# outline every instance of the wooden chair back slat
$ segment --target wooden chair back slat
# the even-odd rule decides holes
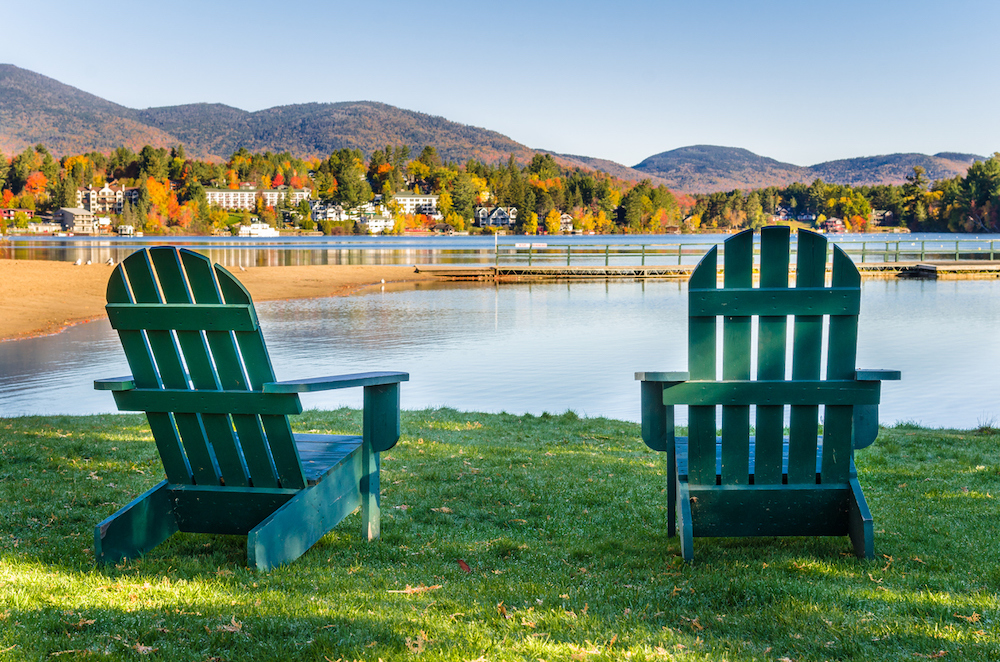
[[[784,406],[763,405],[756,408],[755,426],[756,431],[754,484],[781,484],[783,472]],[[760,316],[758,327],[758,349],[757,378],[761,380],[781,380],[785,378],[786,360],[787,316]],[[761,288],[788,288],[790,228],[777,227],[761,233],[760,247],[760,278],[759,283]]]
[[[172,414],[164,413],[146,414],[151,430],[168,479],[176,484],[191,484],[193,480],[191,471]],[[153,358],[152,351],[143,332],[136,330],[119,330],[118,334],[131,369],[133,378],[138,388],[158,388],[162,386]],[[107,290],[107,301],[117,303],[135,303],[135,298],[130,289],[123,269],[120,264],[112,273]]]
[[[716,408],[712,406],[690,406],[689,411],[689,456],[688,473],[690,482],[698,484],[716,484]],[[716,368],[717,322],[715,316],[689,316],[688,324],[689,342],[688,364],[691,380],[713,380],[717,379]],[[689,292],[717,289],[717,274],[718,252],[716,247],[712,247],[699,263],[689,281]]]
[[[289,404],[287,394],[262,394],[262,384],[274,381],[274,375],[248,292],[227,272],[197,253],[164,246],[135,253],[120,264],[121,284],[109,283],[109,303],[165,304],[160,315],[150,305],[133,312],[125,310],[115,313],[125,327],[119,330],[138,388],[203,392],[202,400],[214,391],[227,391],[211,397],[232,403],[232,407],[197,406],[183,414],[180,407],[169,413],[146,412],[161,452],[169,481],[207,485],[302,488],[307,484],[287,417],[277,412],[301,409],[296,395]],[[170,319],[180,319],[186,307],[204,303],[220,314],[209,320],[205,314],[195,315],[171,327]],[[134,330],[136,318],[152,317],[151,329]],[[149,396],[139,392],[119,396],[138,400]],[[257,404],[240,405],[243,391]],[[268,408],[277,413],[262,415]]]
[[[721,484],[726,485],[747,485],[749,480],[750,430],[750,407],[746,405],[727,405],[722,407]],[[751,373],[752,318],[744,315],[723,317],[723,329],[722,380],[750,380]],[[724,288],[751,288],[753,284],[753,230],[740,233],[727,241],[724,257]]]
[[[663,400],[689,403],[688,480],[691,485],[746,485],[750,480],[759,485],[788,483],[845,482],[851,471],[851,435],[855,404],[863,404],[874,397],[865,383],[826,387],[821,375],[826,341],[826,380],[854,380],[857,339],[857,316],[860,306],[860,275],[848,256],[835,245],[832,284],[826,286],[827,240],[819,234],[799,232],[794,286],[789,287],[790,229],[777,226],[761,230],[759,286],[753,284],[754,258],[753,231],[746,231],[732,237],[725,243],[724,276],[720,290],[717,279],[717,251],[711,249],[693,273],[688,287],[694,313],[689,316],[689,360],[691,384],[674,387]],[[716,373],[717,315],[723,315],[721,371]],[[716,409],[707,402],[722,404],[721,449],[717,449]],[[769,382],[784,382],[790,373],[790,381],[784,389],[745,383],[752,378]],[[751,361],[755,317],[757,361],[754,376]],[[720,383],[717,387],[697,382],[711,382],[721,377],[723,382],[745,382],[744,386]],[[823,402],[823,435],[819,434],[820,406]],[[789,435],[784,434],[785,411],[789,411]],[[828,340],[824,340],[824,319],[829,319]],[[792,326],[790,357],[788,352],[789,318]],[[823,444],[821,462],[817,462],[820,439]],[[772,314],[754,313],[755,305]],[[767,404],[746,405],[747,399]]]
[[[249,480],[228,414],[202,413],[195,416],[200,419],[209,453],[214,456],[223,485],[241,487],[249,485]],[[175,330],[176,336],[193,388],[200,391],[216,391],[221,389],[205,336],[198,330]],[[194,304],[187,279],[178,251],[168,247],[150,248],[150,258],[155,268],[165,303],[170,304]],[[164,318],[174,317],[165,311]]]
[[[289,422],[286,416],[265,415],[260,417],[277,476],[283,487],[300,488],[304,486],[306,481]],[[258,330],[254,332],[235,331],[234,333],[252,390],[261,390],[264,383],[275,381],[274,372],[267,352],[262,333]],[[253,304],[250,294],[236,278],[220,265],[215,265],[215,270],[223,297],[227,304]]]
[[[219,485],[221,480],[198,414],[172,414],[177,433],[182,441],[183,449],[194,482],[203,485]],[[153,356],[159,381],[164,389],[189,389],[188,379],[178,346],[171,331],[163,330],[150,330],[144,332]],[[161,303],[165,301],[156,278],[149,251],[141,251],[130,256],[119,266],[124,272],[136,303]]]
[[[815,405],[796,405],[791,407],[789,420],[788,483],[815,483],[819,417],[819,407]],[[792,380],[815,380],[820,378],[823,340],[823,317],[816,315],[801,315],[795,317],[793,323],[793,345],[791,374]],[[825,286],[826,268],[826,239],[820,235],[808,232],[798,232],[795,288],[819,288]]]
[[[231,419],[238,438],[251,483],[255,487],[278,487],[278,481],[259,416],[243,414],[232,414]],[[222,389],[232,391],[250,391],[249,383],[244,371],[235,339],[230,331],[207,331],[206,335],[216,366]],[[189,251],[181,251],[181,259],[185,267],[195,302],[201,304],[222,304],[223,300],[211,262],[200,255]]]

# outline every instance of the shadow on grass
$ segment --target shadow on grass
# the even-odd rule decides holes
[[[877,444],[859,455],[859,473],[876,521],[876,562],[857,561],[846,538],[698,539],[695,565],[680,563],[676,538],[667,538],[663,457],[644,448],[636,425],[568,414],[535,417],[433,410],[404,413],[403,441],[383,457],[383,539],[373,544],[362,541],[360,516],[352,515],[295,563],[264,574],[246,570],[244,538],[179,533],[143,558],[118,567],[94,569],[90,549],[93,525],[160,479],[162,472],[142,417],[7,419],[0,427],[2,526],[0,545],[0,650],[27,659],[105,653],[124,658],[153,650],[160,659],[409,659],[416,653],[427,659],[841,659],[892,660],[947,655],[947,659],[999,659],[996,488],[1000,462],[995,436],[905,428],[885,431]],[[306,412],[294,422],[299,431],[354,432],[361,426],[358,411]]]

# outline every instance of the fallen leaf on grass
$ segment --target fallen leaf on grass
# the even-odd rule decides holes
[[[406,595],[421,593],[442,588],[442,585],[437,585],[429,586],[421,585],[414,587],[406,584],[406,588],[402,590],[389,590],[388,593],[395,593],[408,594]]]
[[[242,630],[242,623],[236,621],[234,616],[233,616],[230,624],[226,624],[220,625],[217,629],[217,631],[224,632],[238,632]]]
[[[941,658],[947,655],[948,651],[944,650],[941,650],[936,653],[930,654],[926,654],[914,653],[913,656],[930,659],[936,659]]]
[[[442,507],[438,508],[432,508],[431,510],[434,512],[438,512],[446,514],[450,514],[453,513],[453,510],[447,507]]]
[[[979,614],[974,611],[971,616],[967,616],[957,613],[952,614],[957,618],[965,620],[970,623],[974,623],[979,622],[981,618],[980,614]]]
[[[415,654],[424,652],[426,645],[430,641],[427,637],[425,632],[421,631],[416,637],[412,639],[408,637],[405,640],[406,645],[410,652]]]
[[[144,655],[149,654],[159,649],[157,648],[143,645],[137,641],[136,643],[132,648],[140,654]]]
[[[459,566],[464,572],[469,573],[471,572],[471,569],[467,562],[461,559],[456,559]]]

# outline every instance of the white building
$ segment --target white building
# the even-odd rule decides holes
[[[292,205],[296,205],[303,199],[308,200],[311,192],[310,188],[294,189],[282,186],[276,189],[268,189],[260,190],[252,188],[230,189],[217,189],[213,188],[205,189],[206,198],[209,205],[214,205],[226,210],[251,210],[255,209],[257,198],[262,198],[266,206],[277,207],[281,201],[290,195]]]
[[[430,194],[422,195],[407,193],[400,193],[393,196],[394,202],[399,205],[400,213],[408,215],[422,214],[434,218],[441,218],[438,209],[438,204],[439,196]]]
[[[498,227],[509,227],[516,223],[517,215],[517,209],[513,207],[506,208],[502,207],[496,207],[492,208],[484,207],[477,207],[474,213],[475,214],[474,225],[481,227],[491,226]]]
[[[90,186],[77,188],[76,193],[77,207],[85,209],[95,214],[121,214],[126,201],[135,202],[138,198],[138,188],[134,187],[128,189],[116,184],[106,184],[101,187]]]
[[[254,222],[249,225],[241,225],[238,232],[238,236],[245,237],[277,237],[280,233],[275,229],[271,227],[266,223]]]

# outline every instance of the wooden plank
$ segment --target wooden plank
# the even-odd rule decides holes
[[[249,475],[249,483],[255,486],[273,488],[279,485],[259,416],[252,414],[230,414],[236,433],[239,447]],[[249,382],[244,372],[234,335],[227,331],[207,331],[206,336],[216,368],[218,379],[223,390],[249,391]],[[222,296],[215,278],[215,272],[210,261],[201,255],[182,248],[181,256],[195,302],[199,303],[218,304],[222,302]]]
[[[790,410],[789,482],[801,483],[814,473],[818,431],[818,407],[813,404],[796,404]],[[820,376],[823,328],[823,316],[795,316],[793,331],[792,381],[818,380]],[[824,286],[826,257],[826,239],[820,235],[806,231],[798,231],[796,275],[796,287],[815,288]]]
[[[784,405],[758,405],[756,409],[756,441],[754,453],[754,484],[781,484],[783,472],[784,423]],[[781,380],[785,379],[787,323],[786,317],[761,315],[758,324],[758,357],[757,380]],[[760,288],[781,289],[788,291],[790,228],[775,226],[761,229]]]
[[[304,553],[330,530],[361,505],[362,450],[358,449],[329,471],[315,486],[302,490],[291,500],[255,527],[248,535],[247,550],[249,567],[265,570],[293,561]]]
[[[135,558],[149,551],[172,535],[178,529],[173,512],[173,504],[167,488],[167,481],[162,481],[98,524],[94,532],[94,553],[96,562],[102,564],[116,564],[125,559]]]
[[[854,406],[826,406],[824,413],[824,433],[822,482],[842,483],[847,480],[850,472],[852,454]],[[850,379],[856,375],[858,320],[857,313],[830,316],[828,336],[827,379]],[[861,278],[852,261],[839,246],[833,246],[832,286],[843,288],[855,288],[860,295]]]
[[[721,480],[723,484],[747,484],[749,475],[749,460],[750,416],[749,405],[728,405],[722,407],[722,425]],[[752,322],[751,317],[739,313],[723,317],[723,341],[722,380],[749,380],[751,375],[751,356]],[[746,230],[728,239],[725,244],[724,267],[724,291],[734,289],[746,290],[752,287],[754,259],[753,251],[754,243],[752,230]],[[704,292],[692,291],[691,298],[696,297]]]
[[[796,288],[792,289],[743,287],[731,289],[727,286],[724,290],[692,292],[689,297],[689,314],[701,316],[717,315],[743,316],[758,315],[781,316],[796,315],[857,315],[860,310],[860,290],[856,288]]]
[[[851,492],[849,484],[799,486],[793,485],[713,486],[702,485],[689,487],[694,528],[693,535],[701,537],[722,535],[729,537],[801,535],[847,535]]]
[[[245,535],[261,522],[299,493],[297,489],[231,488],[218,486],[183,486],[171,490],[179,531],[198,533],[211,533],[235,535]]]
[[[195,441],[199,444],[205,441],[207,454],[213,457],[221,478],[219,482],[231,487],[249,485],[249,480],[237,444],[232,425],[227,412],[199,414],[203,433]],[[205,335],[198,330],[176,330],[176,337],[193,389],[200,392],[217,391],[221,388]],[[150,250],[151,260],[157,271],[157,276],[165,303],[152,305],[197,307],[192,302],[192,296],[178,250],[171,247],[157,247]]]
[[[260,421],[280,485],[284,487],[304,487],[306,483],[299,458],[294,444],[292,432],[286,416],[261,415]],[[233,332],[250,382],[249,387],[255,391],[261,391],[264,383],[275,382],[273,369],[265,346],[262,332]],[[215,265],[215,271],[224,300],[228,304],[251,304],[252,300],[249,293],[235,277],[220,265]],[[291,394],[297,399],[297,395]]]
[[[173,483],[190,483],[193,479],[172,415],[160,413],[146,414],[167,478]],[[161,384],[154,362],[151,350],[143,333],[138,331],[119,331],[118,334],[136,385],[143,388],[157,388]],[[135,300],[127,281],[124,264],[119,264],[110,277],[107,292],[108,303],[131,303]],[[148,259],[142,251],[127,257],[126,261]]]
[[[714,406],[689,407],[689,444],[692,460],[689,465],[689,481],[693,483],[710,482],[715,484],[716,474],[714,455],[716,432],[716,410]],[[688,366],[693,379],[716,380],[716,317],[688,316]],[[688,284],[689,292],[717,288],[717,247],[712,247],[698,264]]]
[[[176,389],[134,389],[129,391],[115,391],[114,395],[119,408],[124,411],[171,412],[178,416],[200,413],[218,414],[233,413],[238,414],[281,415],[302,413],[301,401],[293,394],[267,394],[256,392],[234,391],[200,391]],[[190,452],[190,448],[186,444],[185,448]]]
[[[127,330],[175,330],[188,331],[217,330],[224,331],[228,330],[253,331],[259,327],[253,308],[249,306],[216,304],[170,303],[172,304],[107,304],[106,309],[113,328]]]
[[[820,404],[847,405],[877,403],[879,394],[878,382],[837,381],[823,380],[779,381],[696,381],[692,380],[663,388],[663,403],[668,406],[685,404],[694,406],[723,405],[775,405],[790,404],[794,406],[816,406]]]
[[[362,445],[362,437],[350,435],[333,435],[296,433],[294,437],[307,481],[312,484]]]
[[[277,382],[264,383],[262,389],[264,393],[289,393],[312,392],[361,386],[370,386],[397,383],[410,380],[407,372],[369,372],[352,374]]]

